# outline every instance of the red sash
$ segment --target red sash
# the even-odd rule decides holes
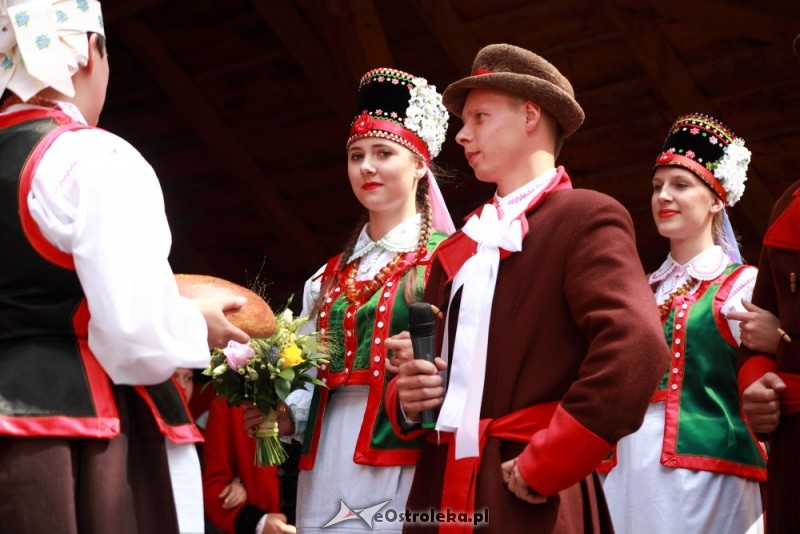
[[[441,507],[441,511],[467,512],[469,518],[474,511],[477,477],[484,448],[489,438],[494,438],[525,443],[537,432],[547,428],[561,401],[559,400],[528,407],[495,419],[486,418],[481,420],[479,426],[479,456],[455,460],[455,447],[452,443],[453,433],[441,433],[441,442],[449,444],[448,459],[446,464]],[[473,529],[472,523],[440,523],[439,532],[457,532],[470,533]],[[435,442],[436,434],[433,432],[428,432],[428,441]]]
[[[787,387],[785,391],[781,395],[781,414],[791,414],[800,412],[800,374],[784,373],[777,373],[779,377],[783,380]]]

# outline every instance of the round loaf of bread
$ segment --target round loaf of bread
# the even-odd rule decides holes
[[[240,296],[246,298],[247,302],[239,309],[225,312],[226,318],[233,324],[244,331],[250,336],[256,338],[266,338],[274,334],[276,329],[276,318],[268,303],[253,291],[244,287],[224,279],[207,275],[185,274],[175,274],[180,295],[189,298],[226,297]]]

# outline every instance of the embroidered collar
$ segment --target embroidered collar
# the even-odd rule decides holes
[[[421,221],[419,213],[399,224],[377,241],[373,241],[367,232],[368,224],[363,227],[355,246],[352,254],[348,260],[349,263],[358,258],[364,257],[372,251],[381,252],[385,251],[395,254],[399,252],[410,252],[416,249]]]
[[[518,188],[518,189],[503,197],[499,197],[496,192],[493,198],[492,202],[501,214],[501,219],[515,218],[521,214],[529,204],[531,199],[544,189],[548,185],[555,175],[557,171],[554,167],[546,171],[531,181]]]
[[[676,281],[686,276],[690,276],[700,280],[712,280],[720,275],[731,261],[720,246],[714,246],[697,255],[684,265],[677,263],[669,254],[666,260],[657,271],[651,274],[647,279],[650,284],[661,282],[669,278],[671,278]]]

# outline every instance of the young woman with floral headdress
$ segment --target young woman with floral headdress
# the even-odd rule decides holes
[[[733,206],[741,197],[751,154],[742,140],[720,121],[704,114],[690,114],[677,118],[653,167],[651,208],[659,233],[670,240],[670,254],[660,268],[649,276],[673,358],[654,395],[641,429],[619,441],[613,467],[603,483],[616,532],[627,533],[650,532],[715,532],[738,533],[763,531],[759,482],[766,480],[765,453],[748,428],[740,412],[736,373],[738,346],[741,341],[738,322],[727,316],[728,312],[745,310],[742,301],[751,297],[757,269],[743,264],[724,206]]]
[[[295,437],[303,441],[297,502],[297,529],[303,532],[321,532],[325,524],[337,524],[337,532],[363,531],[400,532],[401,521],[373,522],[373,514],[352,515],[346,513],[382,504],[374,510],[404,512],[421,438],[403,438],[386,416],[383,400],[385,385],[396,371],[401,359],[388,349],[386,341],[408,328],[408,305],[420,299],[432,251],[454,228],[430,168],[431,159],[438,154],[445,137],[448,115],[435,88],[425,80],[397,70],[384,68],[370,71],[361,78],[355,116],[347,143],[348,174],[354,194],[367,211],[342,253],[329,260],[304,286],[304,314],[314,317],[313,325],[327,343],[331,362],[317,375],[329,388],[295,392],[287,400],[295,426]],[[250,411],[245,426],[261,420],[257,411]]]

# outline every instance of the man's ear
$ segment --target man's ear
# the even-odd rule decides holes
[[[534,130],[541,120],[542,116],[542,111],[540,106],[532,101],[528,100],[523,103],[523,110],[525,114],[525,126],[527,131],[530,132]]]

